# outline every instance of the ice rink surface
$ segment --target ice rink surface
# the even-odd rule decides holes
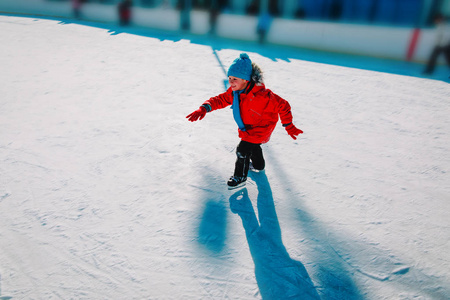
[[[450,299],[450,141],[449,70],[442,66],[431,78],[420,77],[423,65],[233,41],[132,28],[127,30],[103,24],[75,23],[65,20],[0,15],[0,265],[0,299],[318,299]],[[225,92],[225,69],[243,51],[264,70],[266,87],[290,102],[296,126],[305,132],[296,142],[278,125],[269,143],[263,146],[266,162],[266,172],[251,175],[245,190],[228,191],[225,184],[234,167],[237,131],[230,109],[211,112],[201,122],[189,123],[184,117],[212,96]]]

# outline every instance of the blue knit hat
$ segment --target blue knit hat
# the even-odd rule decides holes
[[[227,76],[231,76],[243,79],[249,81],[250,81],[252,72],[252,62],[249,57],[246,53],[241,53],[239,58],[235,59],[231,65],[228,70]]]

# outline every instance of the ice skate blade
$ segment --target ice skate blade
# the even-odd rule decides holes
[[[228,190],[233,190],[244,187],[246,184],[246,182],[243,182],[235,186],[228,186]]]

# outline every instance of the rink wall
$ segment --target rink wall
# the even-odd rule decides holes
[[[271,43],[313,49],[403,60],[407,60],[409,51],[411,60],[422,62],[426,61],[434,42],[434,29],[421,29],[415,32],[414,28],[398,27],[389,27],[369,25],[319,22],[275,18],[267,37],[267,42]],[[70,1],[26,0],[0,0],[0,12],[6,13],[40,15],[58,17],[71,18],[73,14]],[[171,8],[163,8],[149,9],[138,7],[134,7],[132,12],[134,25],[172,31],[177,31],[180,27],[180,12]],[[256,29],[257,17],[229,14],[223,14],[218,17],[216,33],[220,37],[253,41],[257,41]],[[92,3],[85,3],[81,9],[82,19],[110,23],[117,23],[117,5]],[[191,11],[191,33],[200,35],[207,34],[209,30],[209,16],[207,11]],[[414,32],[416,36],[417,43],[412,43]]]

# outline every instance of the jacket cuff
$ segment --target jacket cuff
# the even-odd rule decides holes
[[[212,109],[210,105],[208,104],[204,104],[201,106],[205,108],[207,112],[210,112]]]

